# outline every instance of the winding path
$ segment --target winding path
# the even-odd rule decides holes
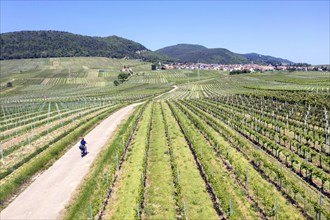
[[[141,103],[132,104],[117,111],[111,115],[97,126],[85,136],[89,153],[83,158],[80,157],[79,142],[70,149],[57,161],[47,170],[43,173],[12,202],[0,213],[0,219],[55,219],[59,218],[61,212],[70,200],[71,197],[88,171],[91,165],[100,151],[107,143],[120,123],[132,113],[135,107]]]
[[[165,95],[173,92],[179,88],[175,85],[172,87],[173,89],[167,92],[161,94],[154,98],[153,99],[154,101],[158,99],[158,102],[160,98]]]

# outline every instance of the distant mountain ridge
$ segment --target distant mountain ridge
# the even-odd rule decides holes
[[[293,62],[289,60],[281,58],[274,57],[265,55],[263,55],[255,53],[250,53],[246,54],[241,54],[249,60],[254,62],[257,63],[263,63],[270,64],[277,63],[288,64],[292,64]]]
[[[289,60],[256,54],[257,53],[241,54],[235,53],[223,48],[216,48],[210,49],[200,45],[186,44],[180,44],[163,48],[155,51],[151,51],[141,44],[127,39],[116,36],[102,37],[96,37],[86,36],[60,31],[19,31],[0,34],[0,60],[9,59],[37,58],[46,57],[71,57],[76,56],[87,57],[91,56],[96,57],[126,58],[139,59],[156,63],[160,62],[164,63],[169,62],[186,62],[195,63],[197,62],[219,64],[244,64],[252,62],[258,64],[269,64],[294,63]]]
[[[188,44],[180,44],[166,47],[156,50],[157,53],[163,54],[177,59],[183,62],[197,63],[197,62],[213,64],[246,64],[252,62],[256,64],[266,64],[280,65],[283,63],[289,64],[294,62],[285,59],[262,55],[254,53],[242,54],[235,53],[223,48],[214,48],[210,49],[200,45]]]
[[[59,31],[21,31],[17,32],[13,32],[0,34],[0,44],[1,48],[0,59],[15,59],[30,58],[53,57],[67,57],[80,56],[84,57],[92,56],[101,57],[122,58],[129,57],[127,58],[140,59],[155,62],[159,60],[166,61],[171,59],[163,55],[158,54],[151,51],[142,45],[136,42],[116,36],[102,37],[94,37],[86,36]]]

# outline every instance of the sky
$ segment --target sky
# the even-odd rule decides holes
[[[312,0],[298,1],[294,0],[288,1],[278,0],[272,1],[266,0],[246,1],[173,1],[105,1],[72,1],[58,0],[36,1],[0,0],[0,33],[28,30],[52,30],[65,31],[77,34],[102,37],[115,35],[129,39],[140,43],[149,49],[154,50],[181,43],[198,44],[211,48],[224,48],[237,53],[249,53],[253,52],[288,59],[294,62],[306,62],[312,64],[330,64],[330,25],[329,21],[330,5],[330,0]]]

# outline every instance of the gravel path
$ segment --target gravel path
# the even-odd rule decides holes
[[[153,98],[154,102],[155,100],[160,101],[160,98],[165,95],[173,92],[179,88],[175,85],[174,85],[172,90],[169,91],[159,95],[157,97]]]
[[[49,169],[44,172],[11,203],[0,214],[0,219],[55,219],[59,217],[61,211],[63,210],[85,175],[86,175],[92,163],[100,151],[105,145],[120,123],[130,115],[133,111],[135,106],[139,105],[141,103],[132,104],[117,111],[102,122],[84,137],[87,142],[87,148],[89,152],[85,157],[81,158],[79,147],[79,142],[76,144],[69,150],[57,161]]]

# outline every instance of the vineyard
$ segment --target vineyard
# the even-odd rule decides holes
[[[126,126],[120,131],[126,138],[116,140],[121,147],[104,158],[110,165],[97,165],[98,173],[90,177],[85,186],[94,185],[90,181],[97,182],[98,187],[88,188],[88,195],[82,194],[69,209],[68,220],[73,217],[87,218],[91,215],[96,218],[114,219],[123,218],[140,218],[144,219],[155,218],[183,218],[192,219],[199,218],[208,219],[221,218],[250,219],[274,217],[280,219],[328,218],[330,205],[329,152],[326,143],[324,127],[320,127],[321,122],[309,120],[308,124],[300,120],[298,110],[304,106],[295,105],[293,112],[290,105],[283,107],[283,103],[262,97],[235,96],[227,97],[147,103],[130,121],[131,125]],[[317,111],[310,109],[309,118],[314,118]],[[263,110],[256,108],[260,102],[264,102]],[[115,140],[108,149],[113,149],[118,145]],[[273,109],[279,108],[275,116]],[[286,111],[291,117],[286,117]],[[308,136],[316,138],[311,140]]]
[[[14,65],[15,61],[1,62],[4,80],[14,78],[15,88],[5,88],[0,97],[1,110],[0,119],[0,209],[4,208],[36,175],[49,167],[79,140],[100,122],[119,109],[132,103],[141,102],[130,117],[121,124],[93,163],[88,173],[61,215],[62,219],[330,219],[330,146],[329,142],[330,72],[276,72],[254,73],[232,76],[225,72],[206,70],[178,70],[150,71],[149,64],[136,61],[101,58],[58,58],[50,59],[22,60],[20,68]],[[130,65],[135,73],[128,81],[117,87],[112,84],[120,70],[125,65]]]

